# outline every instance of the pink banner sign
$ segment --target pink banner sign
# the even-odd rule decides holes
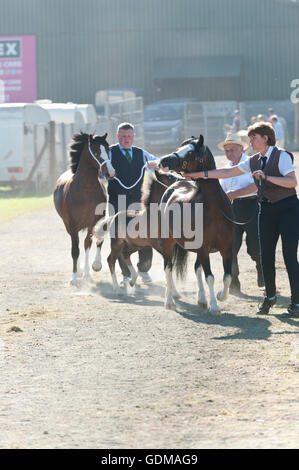
[[[35,36],[0,36],[0,102],[32,102],[37,99],[36,84],[36,51]]]

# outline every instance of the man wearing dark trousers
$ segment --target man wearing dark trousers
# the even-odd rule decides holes
[[[220,180],[221,185],[232,203],[236,221],[242,223],[250,221],[243,225],[235,224],[235,234],[233,250],[232,277],[232,281],[230,287],[230,293],[235,294],[240,293],[241,289],[239,278],[239,270],[237,257],[242,244],[244,233],[247,248],[247,252],[256,265],[257,275],[257,283],[259,287],[264,286],[262,270],[260,260],[260,251],[258,234],[257,189],[252,176],[248,172],[242,175]],[[238,134],[229,134],[224,141],[217,146],[224,151],[229,162],[227,166],[229,168],[239,164],[242,161],[246,160],[247,156],[243,152],[246,150],[247,146]]]
[[[108,183],[108,188],[109,202],[114,208],[115,213],[121,210],[125,210],[133,203],[140,203],[141,199],[141,188],[145,171],[144,165],[148,162],[157,158],[140,148],[133,146],[135,134],[133,125],[129,123],[123,123],[118,126],[117,133],[117,138],[119,143],[110,147],[110,159],[116,172],[116,176],[121,182],[111,179]],[[138,251],[139,256],[138,269],[138,273],[144,283],[151,283],[152,281],[148,272],[151,267],[153,253],[151,247],[145,247]],[[126,284],[130,279],[130,272],[124,261],[122,255],[118,260],[120,265],[123,277],[122,284]],[[119,196],[123,196],[121,205],[126,207],[119,207]]]

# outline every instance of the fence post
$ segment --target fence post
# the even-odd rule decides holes
[[[54,121],[50,121],[49,126],[49,178],[48,189],[52,191],[54,187],[56,180],[56,164],[55,143],[55,123]]]

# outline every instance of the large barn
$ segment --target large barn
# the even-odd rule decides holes
[[[0,29],[2,37],[34,36],[36,45],[36,99],[47,98],[57,102],[95,103],[95,91],[114,88],[133,89],[144,98],[145,104],[161,98],[193,97],[206,101],[231,100],[239,102],[251,102],[255,113],[254,103],[265,102],[265,108],[271,103],[279,103],[280,111],[287,116],[292,113],[290,98],[292,80],[299,78],[299,2],[289,0],[98,0],[3,0],[1,4]]]

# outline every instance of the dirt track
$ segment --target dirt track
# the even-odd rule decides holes
[[[106,261],[101,272],[93,274],[93,282],[78,289],[69,285],[71,274],[70,242],[60,219],[52,208],[20,217],[0,227],[2,254],[0,261],[0,381],[1,385],[0,426],[0,448],[191,448],[299,448],[299,422],[298,380],[299,364],[299,321],[279,318],[289,302],[288,284],[280,252],[277,261],[277,276],[280,293],[279,302],[268,317],[257,317],[255,313],[263,292],[257,288],[254,266],[242,247],[240,266],[243,297],[230,296],[223,304],[221,315],[212,315],[198,309],[196,305],[196,284],[191,258],[186,282],[177,284],[182,295],[176,312],[163,309],[164,277],[161,258],[155,254],[152,272],[154,287],[139,286],[123,299],[115,298]],[[217,285],[220,289],[223,274],[220,256],[216,254],[211,257]],[[106,260],[108,245],[105,241],[104,256]]]

